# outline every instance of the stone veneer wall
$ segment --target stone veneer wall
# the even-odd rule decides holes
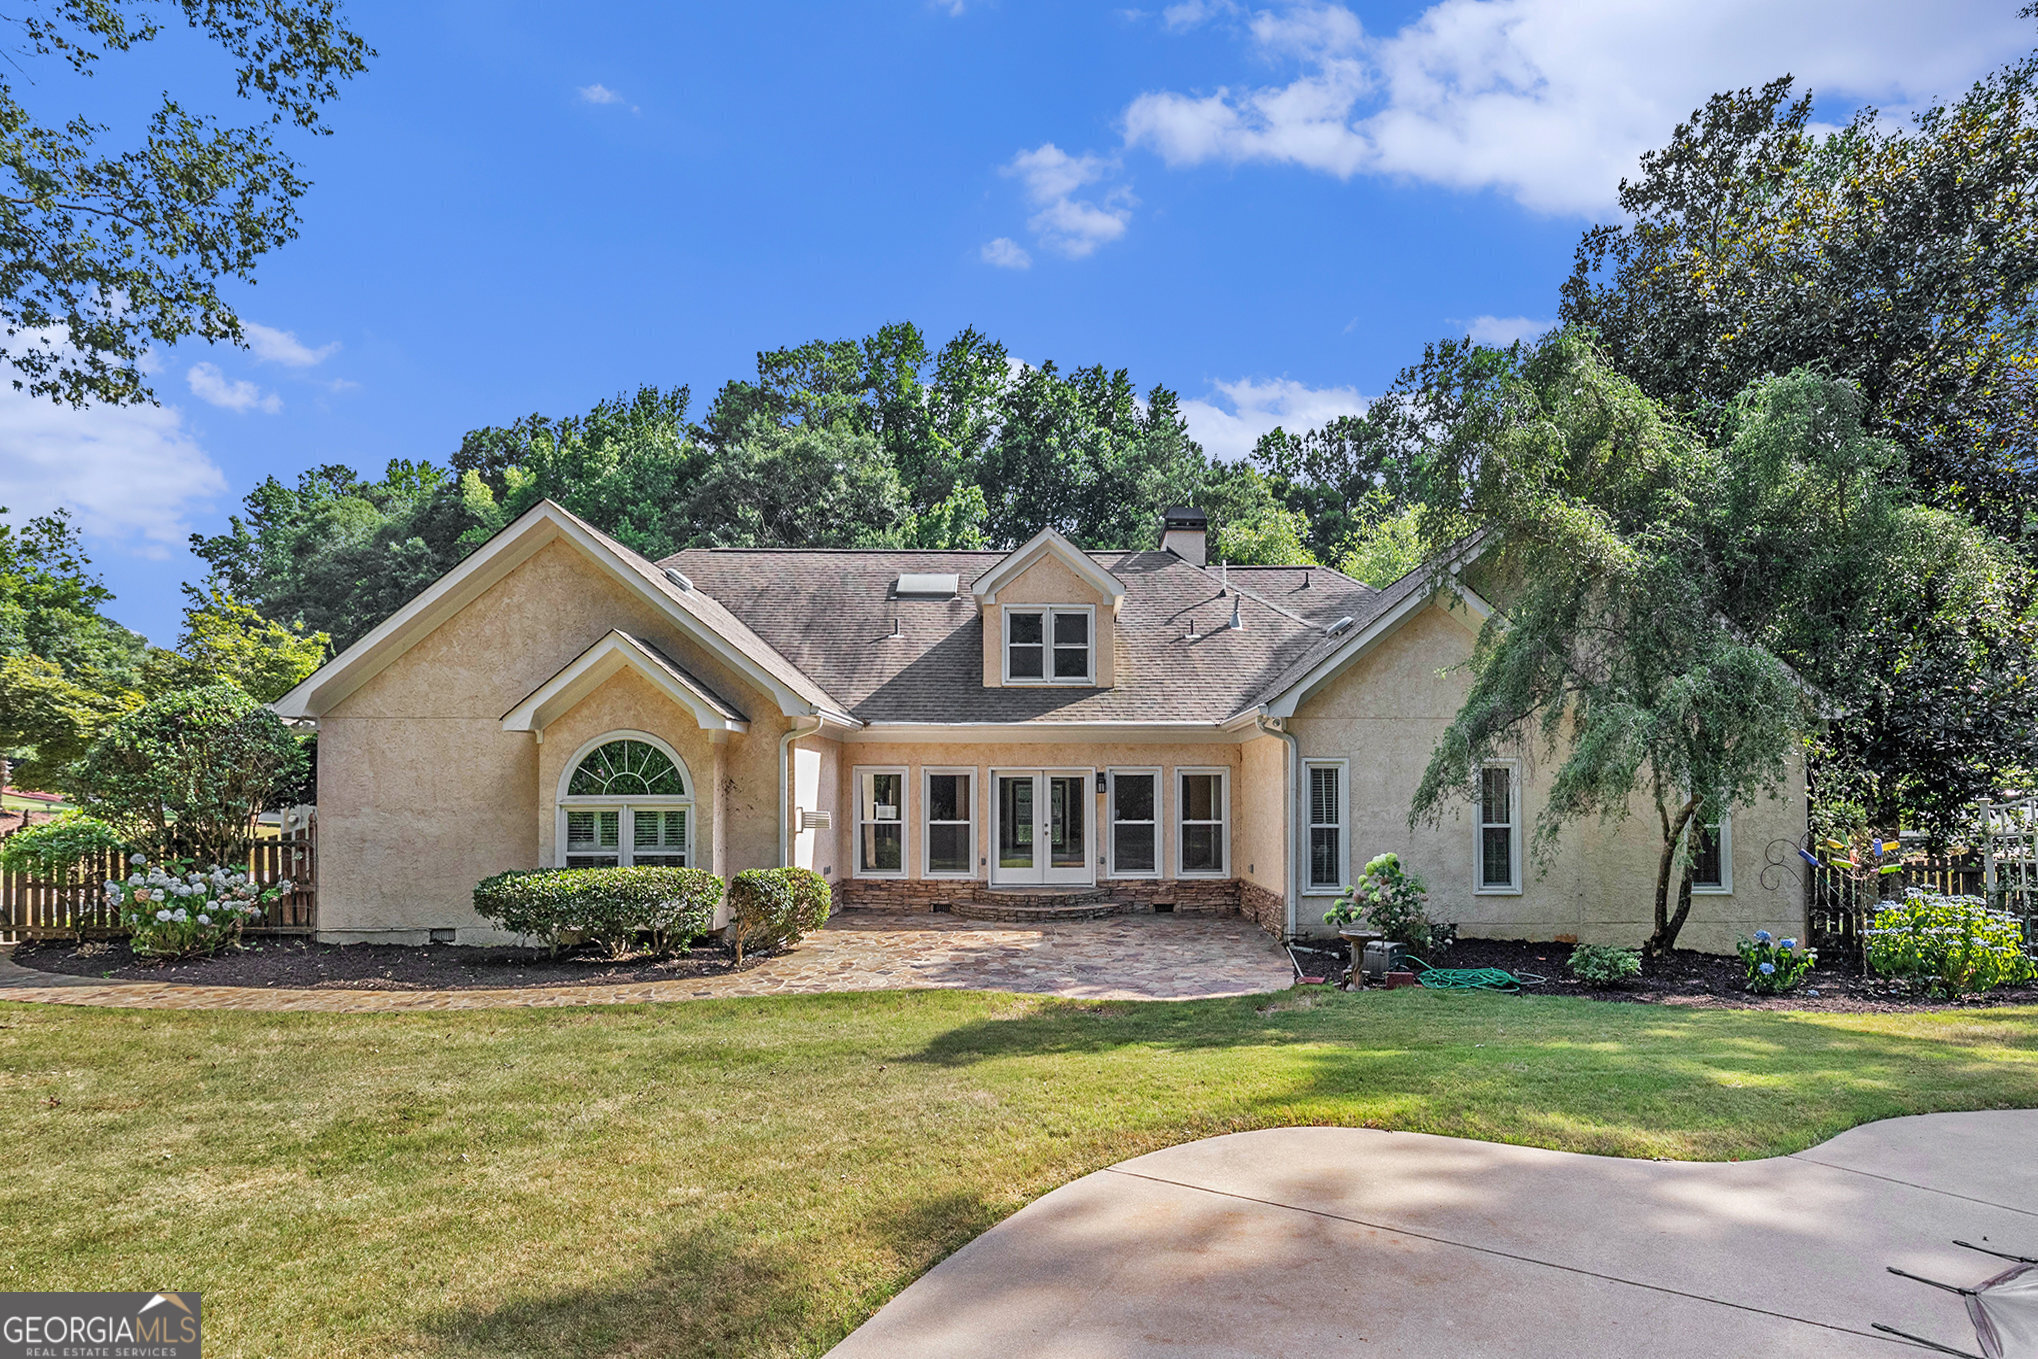
[[[1277,939],[1283,938],[1286,927],[1286,902],[1280,895],[1252,883],[1244,883],[1240,894],[1239,911]]]
[[[1094,887],[1072,885],[1065,889],[1071,894],[1126,903],[1138,911],[1150,911],[1157,905],[1171,905],[1177,914],[1231,915],[1240,913],[1241,882],[1236,879],[1153,880],[1106,881]],[[984,896],[994,890],[975,880],[855,879],[832,882],[835,908],[925,912],[938,906]],[[1277,907],[1273,918],[1278,932],[1282,911]]]

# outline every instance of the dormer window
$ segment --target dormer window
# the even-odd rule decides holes
[[[1013,684],[1094,684],[1095,669],[1093,648],[1094,610],[1091,606],[1040,608],[1008,608],[1004,611],[1005,633],[1005,682]]]

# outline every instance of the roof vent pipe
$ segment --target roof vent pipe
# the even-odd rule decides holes
[[[1337,636],[1353,624],[1354,619],[1351,615],[1346,615],[1337,620],[1324,629],[1325,636]]]
[[[1311,572],[1305,569],[1304,576],[1301,588],[1306,589],[1311,588]]]
[[[1234,596],[1232,616],[1229,627],[1234,630],[1242,628],[1241,607],[1241,600],[1239,596]]]
[[[1184,637],[1185,642],[1194,642],[1200,640],[1200,635],[1196,632],[1193,615],[1187,621],[1186,631]]]
[[[663,570],[665,577],[682,591],[691,591],[694,583],[686,576],[675,568],[668,567]]]
[[[1220,598],[1228,593],[1228,563],[1221,560],[1219,564]]]

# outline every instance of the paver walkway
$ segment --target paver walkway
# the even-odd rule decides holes
[[[57,975],[25,968],[0,955],[0,1000],[137,1008],[366,1012],[605,1004],[766,995],[927,988],[969,988],[1099,999],[1182,999],[1258,993],[1287,987],[1293,974],[1284,951],[1249,922],[1239,918],[1143,915],[1035,926],[962,922],[936,915],[851,911],[838,916],[798,948],[743,972],[722,977],[582,986],[406,991],[230,987],[168,982],[110,981]]]
[[[1713,1359],[1724,1355],[1787,1359],[1899,1359],[1924,1352],[1872,1331],[1877,1320],[1973,1354],[1977,1348],[1958,1297],[1887,1275],[1886,1265],[1970,1287],[2010,1266],[1950,1244],[1955,1237],[2017,1255],[2038,1256],[2038,1111],[1930,1115],[1865,1125],[1794,1156],[1742,1163],[1645,1162],[1368,1129],[1297,1128],[1234,1134],[1158,1151],[1083,1178],[1045,1196],[964,1247],[898,1296],[833,1351],[835,1359],[955,1356],[1190,1356],[1390,1355],[1402,1359]]]

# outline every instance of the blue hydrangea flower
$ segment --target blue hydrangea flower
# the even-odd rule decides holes
[[[1769,975],[1775,973],[1775,967],[1773,963],[1768,962],[1764,962],[1759,965],[1758,970],[1765,975]]]
[[[1767,930],[1757,930],[1754,935],[1755,942],[1765,944],[1770,943],[1773,937]]]
[[[1798,941],[1794,938],[1786,938],[1781,941],[1780,948],[1786,952],[1794,950],[1797,946]]]

